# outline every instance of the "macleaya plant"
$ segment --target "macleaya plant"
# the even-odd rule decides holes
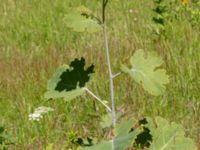
[[[74,10],[69,14],[66,15],[64,20],[67,26],[68,27],[77,32],[85,32],[89,33],[102,32],[105,48],[105,53],[108,69],[108,76],[110,83],[110,106],[92,92],[88,85],[90,81],[91,77],[94,73],[94,64],[86,67],[85,58],[75,59],[68,65],[64,65],[60,66],[48,82],[47,91],[45,94],[45,98],[50,99],[62,98],[68,101],[73,99],[86,93],[90,95],[103,105],[107,109],[108,115],[104,118],[107,124],[103,123],[104,127],[113,127],[113,137],[109,140],[103,140],[98,144],[78,148],[78,149],[95,150],[114,150],[137,149],[141,149],[141,148],[153,150],[195,150],[196,148],[194,142],[190,139],[185,137],[183,127],[175,123],[170,123],[166,120],[160,117],[151,118],[147,117],[143,120],[137,121],[131,118],[128,120],[120,122],[117,120],[118,116],[115,111],[115,103],[113,79],[120,75],[126,74],[130,76],[136,84],[141,85],[145,91],[154,96],[162,95],[166,89],[165,85],[169,83],[169,77],[166,73],[166,70],[160,67],[164,62],[157,54],[138,49],[131,58],[130,56],[130,64],[128,65],[122,64],[120,73],[113,74],[110,59],[109,47],[106,22],[106,7],[109,1],[110,0],[102,0],[102,18],[100,19],[94,16],[90,10],[82,6]]]

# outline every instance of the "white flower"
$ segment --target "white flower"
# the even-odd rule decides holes
[[[129,9],[129,13],[133,13],[133,9]]]
[[[54,109],[49,107],[42,106],[37,108],[36,108],[32,114],[29,114],[29,120],[33,120],[38,121],[42,118],[43,118],[43,115],[49,112],[54,111]]]

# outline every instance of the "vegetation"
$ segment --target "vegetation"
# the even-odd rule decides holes
[[[163,143],[166,149],[170,149],[172,145],[167,145],[161,141],[157,141],[153,138],[159,135],[163,129],[163,136],[169,134],[166,139],[171,136],[176,137],[178,142],[191,143],[189,139],[184,137],[183,127],[174,123],[170,124],[166,120],[156,116],[161,116],[169,120],[183,125],[187,136],[193,138],[199,144],[200,123],[199,116],[200,110],[199,93],[200,75],[199,68],[200,64],[199,23],[198,18],[192,23],[195,17],[199,17],[197,13],[187,13],[193,11],[198,12],[198,7],[196,3],[180,2],[172,0],[164,5],[172,11],[167,11],[167,17],[162,15],[164,31],[158,33],[159,38],[153,36],[155,20],[154,12],[155,1],[123,1],[114,0],[109,2],[107,6],[107,18],[108,38],[113,72],[119,72],[120,68],[132,76],[130,68],[119,64],[128,64],[127,60],[133,55],[131,65],[137,64],[142,72],[146,73],[146,69],[151,72],[150,77],[155,78],[164,85],[168,82],[165,78],[156,77],[153,70],[161,65],[166,68],[167,72],[170,76],[170,81],[165,92],[165,87],[153,88],[139,77],[132,77],[139,84],[143,81],[144,88],[131,83],[129,78],[123,75],[118,76],[114,81],[116,110],[121,113],[115,115],[118,119],[123,118],[138,120],[150,115],[155,121],[148,118],[146,124],[135,121],[123,121],[124,125],[116,125],[116,138],[112,138],[113,131],[108,128],[103,129],[100,123],[104,117],[104,123],[108,124],[107,113],[103,106],[87,94],[77,98],[85,89],[85,83],[89,81],[88,74],[93,74],[91,82],[89,86],[95,94],[100,95],[105,105],[109,105],[109,84],[107,68],[101,32],[93,34],[82,33],[74,33],[68,26],[77,31],[89,30],[94,33],[98,27],[102,10],[102,5],[101,1],[78,0],[74,2],[64,0],[46,1],[9,1],[3,0],[0,11],[0,80],[0,105],[1,121],[4,125],[6,130],[12,135],[14,142],[7,148],[14,149],[73,149],[79,146],[90,146],[106,139],[110,139],[112,143],[119,143],[121,135],[136,140],[136,147],[147,147],[137,143],[141,130],[152,134],[145,144],[151,143],[150,149],[161,148]],[[65,93],[60,95],[54,92],[54,89],[62,91],[64,87],[60,84],[57,78],[65,71],[65,75],[70,76],[70,71],[76,73],[75,64],[79,63],[78,69],[86,73],[83,84],[77,77],[71,81],[79,81],[79,89],[74,93],[67,93],[67,97],[72,96],[73,101],[52,100],[48,101],[44,98],[66,97]],[[150,68],[143,68],[139,66],[144,62],[151,62],[141,57],[149,51],[157,52],[165,62],[158,59],[156,64]],[[46,114],[40,121],[29,121],[28,116],[37,107],[44,105],[54,109],[43,107],[42,113],[46,113],[49,109],[54,112]],[[65,63],[71,66],[62,66],[48,84],[48,89],[46,93],[46,83],[57,67]],[[74,27],[77,23],[75,17],[85,24]],[[155,95],[164,94],[156,97],[147,94],[144,89]],[[119,145],[119,149],[125,148],[129,143]],[[75,7],[77,12],[72,18],[69,14],[75,11]],[[88,64],[95,64],[85,68],[85,59]],[[103,144],[110,147],[110,141],[108,140]],[[89,6],[91,12],[81,5]],[[191,144],[183,145],[186,150]],[[63,75],[63,82],[69,82]],[[171,134],[174,130],[178,131],[176,135]],[[97,75],[93,73],[94,65]],[[115,118],[112,123],[115,127]],[[160,129],[159,125],[166,127]],[[80,58],[73,61],[73,58]],[[56,80],[58,84],[55,88]]]

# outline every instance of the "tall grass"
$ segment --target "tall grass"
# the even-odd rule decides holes
[[[50,143],[55,143],[58,149],[69,144],[67,135],[71,132],[76,132],[83,136],[89,135],[99,137],[103,134],[99,126],[100,116],[106,111],[101,106],[92,99],[86,95],[73,101],[66,103],[61,100],[51,101],[47,101],[42,97],[46,89],[46,82],[55,70],[60,64],[67,63],[74,58],[84,56],[88,63],[94,63],[96,68],[97,75],[94,76],[93,82],[98,84],[91,84],[90,87],[97,95],[101,95],[106,101],[109,97],[109,91],[104,53],[101,33],[93,35],[81,34],[75,33],[66,28],[63,19],[66,13],[70,11],[71,7],[79,6],[84,4],[94,11],[98,15],[100,15],[101,1],[78,0],[74,1],[66,0],[42,0],[44,1],[34,0],[30,1],[24,0],[17,1],[13,0],[1,0],[0,11],[0,115],[0,119],[14,138],[14,144],[10,149],[41,149],[46,147]],[[126,78],[122,75],[115,80],[117,109],[129,116],[139,118],[146,115],[153,116],[159,115],[167,118],[172,121],[181,122],[187,130],[187,134],[199,141],[200,127],[200,102],[199,98],[200,80],[200,43],[199,28],[194,28],[187,19],[187,15],[183,15],[179,18],[167,24],[167,37],[156,40],[153,38],[150,28],[152,21],[152,1],[145,0],[143,1],[137,0],[133,1],[125,0],[124,1],[112,0],[108,7],[109,40],[111,52],[111,58],[113,69],[117,74],[121,62],[127,62],[128,58],[138,49],[144,49],[147,51],[155,51],[161,55],[165,61],[165,66],[170,76],[171,81],[164,96],[158,97],[149,96],[139,87],[130,83],[130,78]],[[51,113],[40,122],[32,122],[28,121],[28,114],[32,112],[34,108],[41,105],[47,105],[55,108],[55,112]]]

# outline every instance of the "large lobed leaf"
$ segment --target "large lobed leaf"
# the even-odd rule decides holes
[[[130,58],[131,68],[129,68],[124,65],[121,66],[122,71],[129,74],[135,81],[143,86],[143,88],[151,94],[156,96],[159,95],[163,94],[165,90],[165,84],[169,83],[169,78],[167,74],[166,75],[166,70],[162,69],[158,69],[163,63],[162,59],[152,53],[148,53],[147,56],[145,54],[143,50],[139,50],[135,52],[135,54]]]
[[[185,137],[185,135],[183,127],[180,125],[175,123],[171,123],[171,124],[166,120],[160,117],[156,117],[155,120],[151,119],[152,118],[147,118],[148,123],[147,126],[150,130],[153,138],[151,145],[149,149],[152,150],[196,150],[196,147],[193,141],[189,138]]]
[[[88,9],[84,7],[80,7],[78,10],[66,15],[64,20],[67,26],[68,27],[73,29],[74,31],[79,32],[86,32],[84,31],[91,33],[93,33],[99,31],[101,28],[101,26],[98,21],[91,16],[91,12]]]
[[[94,66],[92,65],[86,69],[84,68],[85,64],[85,59],[83,58],[79,59],[76,59],[70,63],[70,66],[64,65],[58,68],[56,72],[54,74],[52,78],[48,81],[47,90],[47,91],[44,96],[48,99],[64,98],[65,99],[70,100],[74,98],[83,94],[84,90],[84,88],[89,80],[92,73],[94,73]]]
[[[131,130],[135,124],[134,120],[128,120],[116,126],[115,129],[116,136],[111,140],[102,142],[102,143],[95,145],[91,147],[85,148],[80,148],[83,150],[125,150],[127,148],[131,147],[132,144],[134,140],[137,136],[138,132],[137,130],[131,131]]]
[[[140,129],[143,126],[143,127],[148,129],[152,138],[149,142],[150,142],[148,146],[144,146],[143,148],[151,150],[197,150],[197,148],[192,140],[192,139],[185,137],[184,129],[181,125],[174,123],[170,123],[166,120],[160,117],[155,117],[154,119],[146,117],[145,122],[146,120],[145,124],[143,121],[142,126],[137,127],[137,122],[133,120],[124,121],[121,123],[116,125],[114,130],[115,135],[116,135],[113,139],[108,141],[104,141],[96,145],[90,147],[84,148],[79,148],[79,150],[125,150],[129,148],[133,148],[134,144],[136,141],[141,132]],[[142,140],[148,140],[143,137],[144,139]]]

